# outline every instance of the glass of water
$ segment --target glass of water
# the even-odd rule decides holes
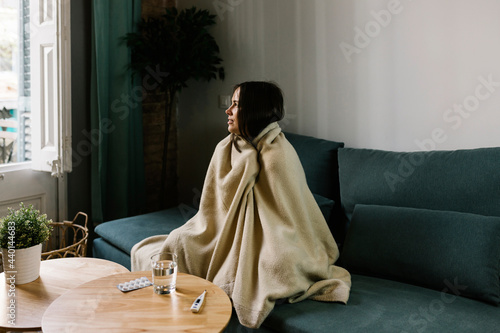
[[[152,271],[153,286],[155,294],[169,294],[175,292],[176,287],[177,269],[177,254],[172,253],[163,252],[165,253],[157,253],[151,257]]]

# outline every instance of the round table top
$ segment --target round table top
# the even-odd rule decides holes
[[[91,281],[69,291],[60,297],[49,306],[42,319],[42,328],[44,333],[58,332],[118,332],[122,333],[133,332],[165,332],[169,331],[196,332],[220,332],[226,327],[231,317],[232,307],[230,299],[222,289],[207,280],[188,274],[178,273],[176,290],[173,294],[163,295],[154,294],[152,286],[127,292],[122,292],[116,287],[120,283],[127,282],[145,276],[151,281],[151,271],[141,271],[113,275]],[[190,311],[191,306],[196,299],[206,289],[205,304],[200,313],[194,313]]]
[[[41,323],[43,315],[46,309],[54,300],[67,291],[78,286],[83,283],[94,279],[113,274],[128,272],[128,269],[116,263],[102,259],[90,258],[61,258],[42,261],[40,267],[40,277],[32,282],[24,284],[12,286],[8,283],[6,273],[0,273],[0,281],[3,281],[4,285],[0,290],[0,327],[6,328],[10,331],[22,330],[41,330]]]

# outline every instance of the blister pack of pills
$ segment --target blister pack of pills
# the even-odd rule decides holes
[[[134,290],[140,289],[146,287],[153,285],[147,277],[141,277],[141,278],[118,284],[117,287],[120,291],[124,292],[128,292]]]

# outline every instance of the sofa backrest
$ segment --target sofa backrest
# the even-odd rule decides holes
[[[329,198],[335,201],[340,201],[340,193],[338,177],[338,160],[337,153],[338,149],[344,147],[344,143],[315,138],[314,137],[284,132],[285,136],[295,149],[303,166],[305,172],[308,185],[313,193]]]
[[[339,166],[340,188],[342,202],[349,224],[338,263],[352,273],[386,278],[452,293],[452,286],[459,285],[464,287],[456,294],[496,304],[500,304],[500,268],[498,264],[500,256],[500,148],[484,148],[450,151],[414,152],[408,153],[363,149],[344,148],[339,150]]]
[[[331,141],[308,136],[284,132],[285,136],[292,145],[296,151],[304,169],[308,185],[311,191],[314,195],[327,220],[330,229],[336,240],[344,232],[338,226],[339,217],[342,213],[341,210],[339,180],[338,175],[338,158],[337,153],[338,149],[344,146],[344,143]],[[333,200],[332,208],[326,208],[326,202],[325,198]],[[325,209],[329,209],[330,213],[325,215]]]
[[[453,211],[477,214],[489,216],[500,216],[500,148],[484,148],[449,151],[405,152],[395,152],[367,149],[341,148],[339,152],[339,170],[341,198],[346,215],[350,220],[355,204],[369,204]]]

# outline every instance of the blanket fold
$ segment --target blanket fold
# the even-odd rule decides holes
[[[184,225],[174,230],[168,236],[155,236],[135,245],[131,252],[133,270],[149,269],[149,257],[153,252],[164,251],[177,252],[179,271],[203,277],[222,288],[230,296],[241,324],[253,328],[258,328],[274,307],[276,300],[286,299],[290,302],[297,302],[308,298],[325,301],[347,302],[351,285],[350,274],[344,269],[334,265],[339,255],[337,245],[315,200],[307,185],[305,175],[295,150],[285,137],[277,123],[271,123],[251,143],[237,136],[229,135],[217,145],[207,172],[198,213]]]

